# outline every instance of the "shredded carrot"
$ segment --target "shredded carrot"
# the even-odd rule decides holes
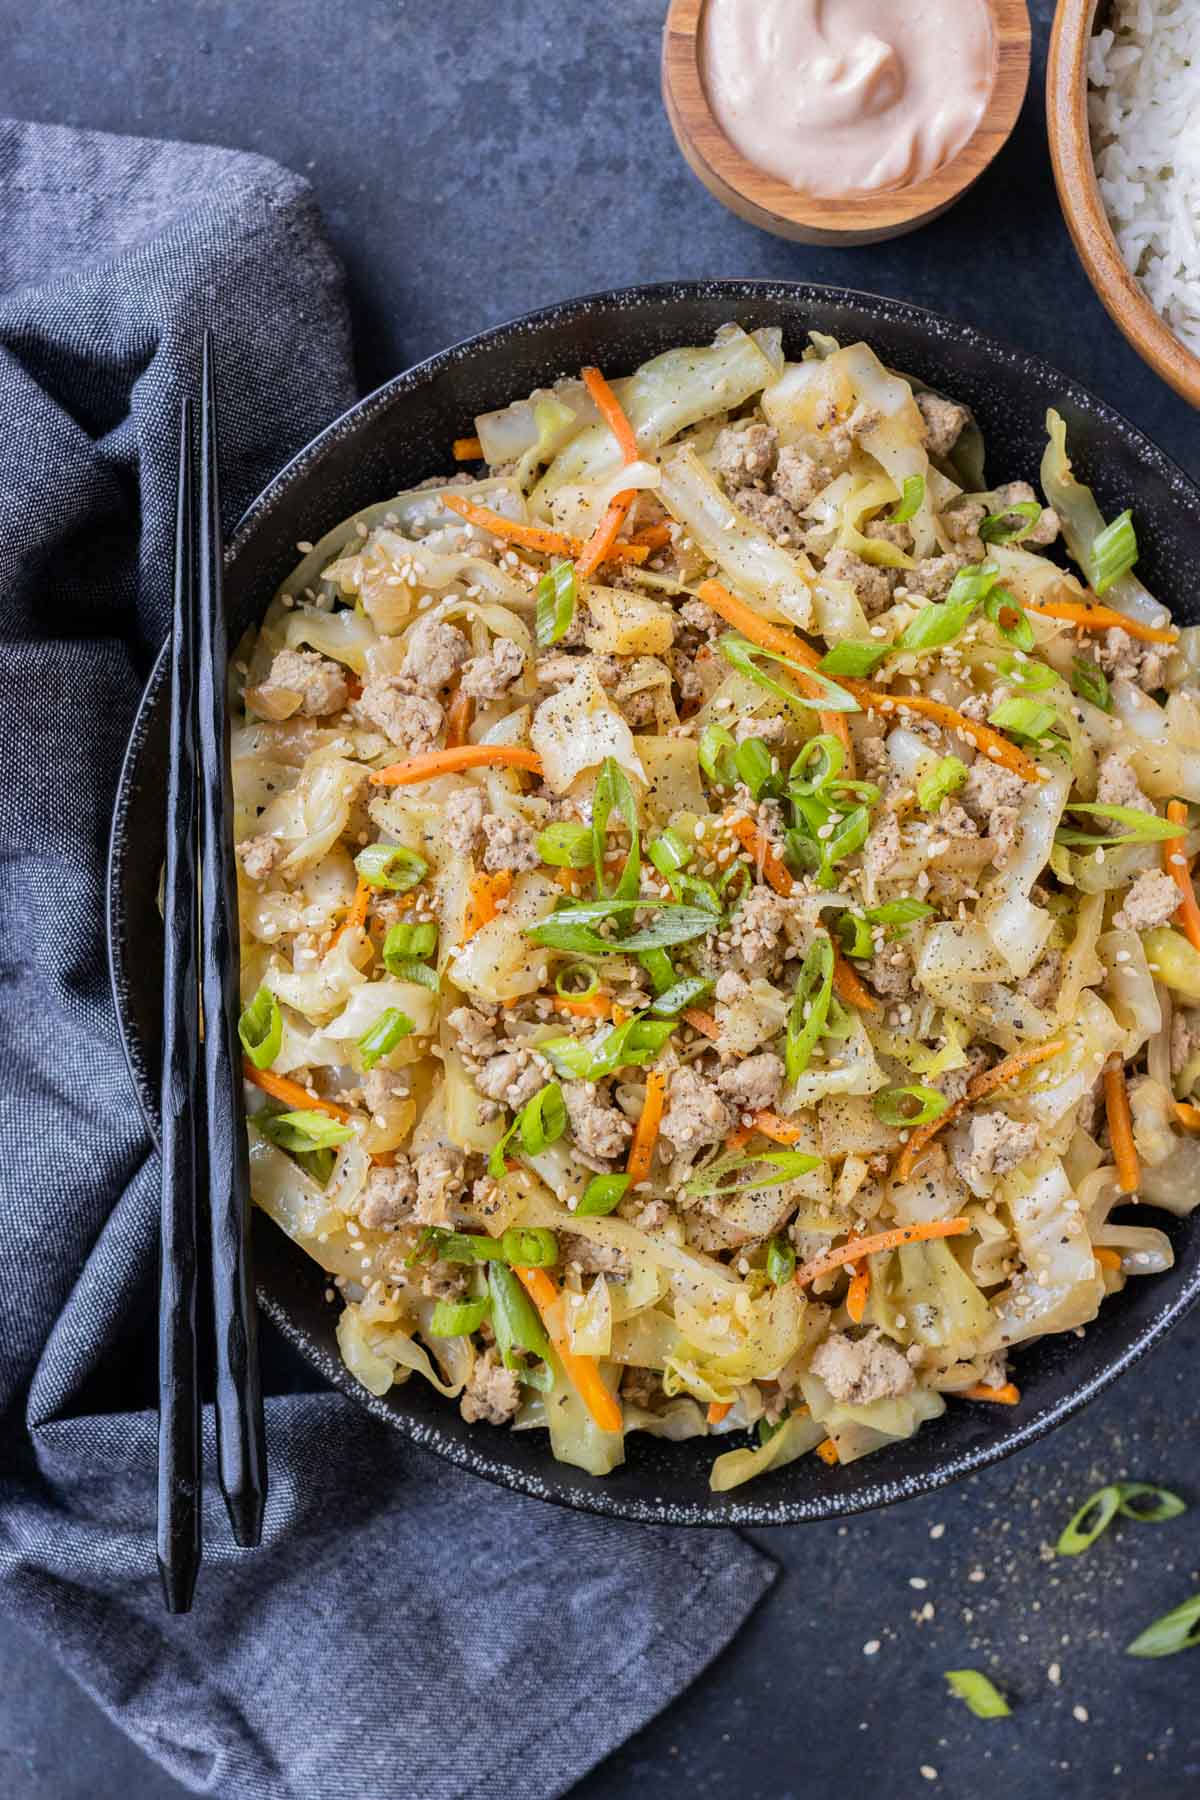
[[[1185,848],[1185,837],[1181,836],[1164,841],[1162,845],[1162,858],[1164,871],[1171,876],[1180,890],[1181,900],[1173,921],[1181,927],[1194,948],[1200,950],[1200,907],[1197,903]],[[1186,825],[1187,809],[1183,802],[1172,800],[1167,806],[1167,818],[1173,823]]]
[[[487,924],[497,916],[500,902],[508,896],[513,884],[513,871],[501,870],[494,873],[477,873],[471,880],[463,930],[463,944],[467,943]]]
[[[1007,1405],[1017,1405],[1021,1398],[1020,1391],[1015,1384],[1009,1382],[998,1387],[980,1383],[961,1391],[958,1397]]]
[[[864,984],[853,967],[835,944],[833,983],[835,992],[844,1003],[851,1004],[867,1012],[876,1012],[880,1010],[880,1002]]]
[[[446,747],[456,749],[465,745],[474,714],[474,699],[460,687],[450,702],[446,716]]]
[[[1042,1045],[1027,1047],[1007,1057],[994,1067],[983,1072],[968,1083],[965,1093],[936,1119],[913,1129],[897,1161],[896,1172],[900,1179],[908,1179],[921,1152],[932,1139],[979,1100],[1001,1087],[1009,1084],[1030,1069],[1056,1056],[1066,1048],[1066,1039],[1057,1039]]]
[[[1107,1060],[1103,1076],[1106,1115],[1120,1191],[1128,1194],[1136,1191],[1140,1178],[1140,1168],[1134,1139],[1128,1092],[1123,1061],[1120,1054],[1115,1052]]]
[[[1094,1259],[1103,1267],[1117,1272],[1121,1271],[1123,1265],[1121,1256],[1115,1249],[1105,1246],[1098,1246],[1093,1249]]]
[[[483,453],[480,438],[476,435],[455,439],[453,443],[453,456],[456,461],[468,461],[481,460]]]
[[[713,1015],[699,1008],[688,1008],[683,1010],[681,1017],[698,1032],[711,1040],[716,1040],[721,1036],[720,1027]]]
[[[645,545],[647,549],[653,551],[667,547],[672,542],[670,528],[666,522],[661,521],[642,528],[633,533],[630,541],[635,544]]]
[[[522,746],[508,745],[465,744],[422,753],[372,773],[370,780],[373,785],[403,786],[423,782],[440,775],[480,766],[505,765],[526,769],[536,774],[542,773],[541,758],[533,751]]]
[[[794,1278],[797,1284],[803,1287],[850,1262],[916,1242],[962,1234],[970,1230],[970,1221],[964,1217],[955,1217],[948,1220],[932,1221],[897,1227],[869,1236],[849,1239],[845,1244],[831,1248],[798,1269]]]
[[[594,366],[585,366],[581,371],[582,380],[590,397],[616,439],[624,462],[628,464],[638,460],[639,452],[636,436],[615,392],[600,370]]]
[[[779,894],[785,897],[790,896],[795,885],[792,876],[774,852],[769,841],[746,814],[730,813],[725,815],[725,821],[742,846],[755,858],[756,866],[770,886]]]
[[[733,1402],[714,1402],[708,1404],[706,1415],[707,1424],[714,1426],[722,1422],[732,1409]]]
[[[636,491],[630,488],[615,495],[576,560],[575,569],[577,577],[587,580],[604,562],[612,559],[621,528],[625,521]]]
[[[642,1112],[635,1129],[626,1167],[633,1187],[648,1179],[664,1111],[668,1085],[665,1071],[653,1067],[648,1073]]]
[[[810,668],[815,668],[821,659],[806,641],[790,630],[770,623],[722,584],[714,580],[707,580],[699,584],[697,592],[701,599],[751,641]],[[818,716],[822,731],[835,735],[846,753],[849,774],[853,775],[852,747],[845,713],[838,711],[821,711]],[[820,698],[822,691],[820,684],[797,675],[797,684],[809,697]]]
[[[623,1429],[622,1408],[603,1381],[596,1358],[577,1354],[571,1350],[562,1318],[561,1298],[557,1285],[544,1269],[514,1266],[514,1271],[536,1305],[549,1334],[551,1341],[568,1377],[579,1393],[596,1424],[604,1431],[619,1432]]]
[[[741,1151],[753,1135],[753,1127],[747,1126],[739,1126],[729,1133],[723,1142],[723,1146],[728,1152],[735,1153]]]
[[[816,1453],[828,1466],[836,1466],[840,1461],[838,1450],[832,1438],[827,1438],[816,1446]]]
[[[924,695],[895,695],[878,690],[858,681],[839,677],[839,683],[854,695],[866,709],[885,713],[912,712],[929,718],[947,729],[970,738],[989,760],[1032,783],[1040,781],[1037,765],[1030,757],[994,728],[971,718],[945,703]]]
[[[315,1110],[326,1114],[344,1123],[352,1116],[347,1109],[333,1102],[312,1094],[297,1082],[268,1070],[257,1069],[248,1058],[243,1058],[243,1072],[246,1079],[293,1110]]]
[[[371,885],[359,877],[354,897],[343,919],[331,936],[328,948],[332,948],[347,930],[362,928],[366,923],[372,891]]]
[[[856,1324],[862,1323],[870,1287],[870,1270],[864,1269],[854,1274],[850,1281],[846,1296],[846,1308],[850,1318]]]
[[[446,506],[477,527],[514,544],[546,554],[575,558],[585,549],[583,540],[543,527],[515,521],[466,499],[448,489],[439,496]],[[644,545],[623,543],[615,546],[611,554],[612,559],[642,563],[650,552]]]
[[[1135,638],[1154,643],[1173,644],[1178,640],[1178,631],[1172,628],[1162,629],[1152,627],[1101,604],[1088,604],[1070,601],[1046,601],[1035,603],[1023,599],[1022,604],[1027,611],[1068,622],[1083,630],[1106,630],[1114,628],[1123,630]]]
[[[586,884],[586,872],[563,866],[551,867],[547,865],[542,865],[544,872],[549,873],[559,886],[569,893],[579,893]]]
[[[613,1002],[611,1010],[611,1014],[614,1024],[621,1025],[628,1021],[631,1015],[629,1011],[620,1005],[619,1003]]]
[[[783,1145],[795,1144],[803,1134],[799,1126],[769,1110],[762,1110],[755,1114],[753,1120],[753,1128],[774,1142]]]
[[[1200,1108],[1187,1102],[1176,1102],[1175,1109],[1178,1121],[1183,1128],[1190,1131],[1200,1131]]]
[[[556,1009],[576,1017],[606,1019],[616,1014],[608,995],[598,990],[596,993],[584,996],[557,996],[555,1002]]]

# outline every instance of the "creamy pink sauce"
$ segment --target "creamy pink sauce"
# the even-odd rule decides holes
[[[707,0],[702,22],[702,67],[710,105],[725,134],[752,164],[801,191],[826,197],[911,185],[949,161],[971,136],[983,113],[994,81],[993,33],[985,0]]]

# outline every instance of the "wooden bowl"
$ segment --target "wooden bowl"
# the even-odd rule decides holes
[[[804,194],[749,162],[726,136],[711,109],[701,71],[701,19],[705,0],[670,0],[663,38],[662,85],[664,103],[677,143],[691,169],[716,198],[746,221],[788,239],[815,244],[853,245],[874,242],[914,230],[949,208],[986,169],[1014,129],[1026,89],[1030,62],[1030,24],[1026,0],[985,0],[992,18],[995,53],[995,77],[987,105],[973,134],[953,158],[925,179],[902,188],[873,190],[837,197]]]
[[[1048,135],[1057,189],[1064,218],[1083,266],[1103,306],[1136,351],[1175,391],[1194,406],[1200,406],[1200,359],[1187,349],[1153,307],[1146,294],[1124,264],[1100,194],[1091,147],[1087,113],[1087,55],[1099,0],[1059,0],[1050,43],[1046,84]]]

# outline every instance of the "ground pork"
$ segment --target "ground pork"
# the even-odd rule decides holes
[[[621,1154],[633,1132],[632,1124],[613,1103],[604,1089],[588,1081],[566,1082],[561,1089],[575,1146],[586,1156],[607,1163]]]
[[[884,517],[877,517],[870,520],[865,529],[870,538],[891,544],[906,553],[913,549],[913,538],[911,527],[904,521],[897,522]]]
[[[506,1105],[516,1111],[547,1083],[546,1064],[523,1045],[515,1045],[488,1060],[475,1078],[475,1085],[486,1098]]]
[[[483,793],[473,788],[464,788],[451,794],[443,804],[443,819],[446,839],[452,849],[463,855],[472,855],[482,825],[485,807]]]
[[[467,1293],[469,1282],[468,1270],[462,1265],[440,1260],[420,1265],[419,1282],[421,1294],[427,1298],[451,1300],[463,1298]]]
[[[504,1424],[517,1413],[520,1403],[520,1386],[517,1376],[504,1366],[495,1347],[490,1346],[482,1355],[477,1355],[460,1400],[460,1414],[467,1423],[485,1422],[496,1425]]]
[[[393,745],[411,755],[434,748],[443,722],[443,710],[439,702],[427,695],[415,693],[404,676],[383,675],[367,682],[355,707],[359,714],[378,727]]]
[[[431,1226],[449,1226],[452,1222],[452,1207],[462,1194],[465,1188],[463,1159],[456,1150],[446,1148],[437,1148],[421,1153],[416,1159],[417,1198],[413,1216],[419,1224]]]
[[[741,743],[751,738],[758,738],[769,745],[778,742],[787,735],[789,728],[787,721],[777,715],[764,717],[748,714],[738,719],[734,727],[734,735],[736,742]]]
[[[827,580],[845,580],[852,586],[867,616],[873,618],[892,604],[893,574],[887,569],[874,566],[846,548],[836,548],[826,558],[820,575]]]
[[[409,1158],[398,1152],[391,1167],[373,1167],[368,1175],[364,1191],[358,1206],[358,1220],[368,1230],[386,1230],[412,1218],[417,1197],[417,1183]]]
[[[779,495],[766,493],[753,488],[738,489],[735,498],[737,507],[779,545],[790,548],[802,546],[806,527],[797,514]]]
[[[621,1398],[646,1410],[651,1410],[665,1398],[661,1376],[658,1372],[626,1365],[622,1374],[620,1386]]]
[[[914,396],[926,428],[926,447],[930,455],[945,458],[953,448],[970,418],[969,408],[932,393],[920,393]]]
[[[830,474],[796,445],[786,445],[779,450],[773,482],[774,492],[797,512],[801,511],[829,484]]]
[[[1096,659],[1101,669],[1114,678],[1129,680],[1147,693],[1153,693],[1162,686],[1164,674],[1164,658],[1158,646],[1134,638],[1122,628],[1114,627],[1095,637],[1094,642]]]
[[[867,978],[875,992],[886,1000],[902,1001],[911,995],[914,966],[911,953],[904,943],[888,944],[875,956],[866,972]]]
[[[934,1079],[933,1084],[952,1102],[961,1098],[972,1080],[992,1064],[993,1052],[982,1046],[975,1046],[967,1051],[965,1064]]]
[[[766,478],[774,464],[777,445],[777,433],[770,427],[758,421],[724,428],[716,440],[716,471],[727,491],[743,488]]]
[[[266,833],[242,841],[236,847],[236,855],[247,878],[254,882],[261,882],[269,878],[283,852],[283,847],[278,840]]]
[[[1097,800],[1103,804],[1123,806],[1145,811],[1155,811],[1153,804],[1144,793],[1124,755],[1119,752],[1109,752],[1102,760],[1098,768]]]
[[[446,687],[469,655],[469,644],[464,634],[451,625],[427,617],[415,625],[408,640],[401,673],[424,692],[435,693]]]
[[[495,1054],[499,1046],[494,1023],[486,1014],[472,1007],[464,1005],[456,1008],[449,1014],[447,1022],[456,1034],[456,1046],[465,1061],[478,1063]]]
[[[1000,525],[1004,529],[1028,526],[1028,520],[1019,514],[1003,514],[1003,507],[1021,504],[1040,503],[1032,487],[1026,481],[1015,481],[1004,484],[996,491],[997,513],[1001,514]],[[1021,540],[1022,547],[1028,549],[1046,547],[1056,541],[1060,528],[1060,521],[1057,513],[1050,507],[1042,506],[1040,515]]]
[[[941,523],[946,535],[954,546],[973,561],[983,560],[985,547],[978,534],[987,513],[986,505],[982,502],[973,500],[962,500],[941,515]]]
[[[508,814],[486,814],[482,822],[482,830],[486,841],[483,856],[484,869],[493,872],[508,870],[518,872],[530,870],[538,866],[540,861],[533,829],[523,820]]]
[[[959,571],[969,560],[960,553],[948,553],[918,560],[913,568],[902,571],[903,584],[909,593],[933,600],[939,600],[945,597]]]
[[[1036,1125],[1016,1122],[1000,1110],[978,1114],[951,1132],[948,1139],[953,1166],[974,1193],[990,1188],[992,1177],[1002,1175],[1014,1168],[1037,1149],[1038,1133]]]
[[[746,966],[760,971],[777,955],[789,912],[786,902],[766,886],[752,888],[734,918],[730,930],[730,943],[737,950]]]
[[[284,702],[287,694],[299,695],[298,711],[305,716],[314,717],[341,711],[347,705],[348,689],[343,668],[337,663],[310,651],[286,649],[275,654],[267,679],[254,692],[264,704],[258,709],[270,716],[287,716],[272,710],[272,702]]]
[[[733,1065],[718,1077],[717,1088],[725,1100],[740,1112],[758,1112],[773,1106],[781,1088],[785,1073],[783,1061],[771,1052],[759,1052]]]
[[[724,622],[704,602],[690,597],[679,609],[679,617],[696,632],[709,636],[720,630],[725,629]]]
[[[1025,791],[1025,784],[1020,776],[980,756],[972,764],[959,798],[965,811],[993,842],[993,859],[998,865],[1006,857],[1014,842],[1021,801]]]
[[[1171,1036],[1171,1071],[1173,1076],[1179,1075],[1200,1047],[1200,1008],[1177,1008],[1173,1014]]]
[[[845,420],[839,420],[837,402],[831,400],[818,408],[816,422],[818,428],[825,433],[825,450],[828,461],[835,468],[840,470],[850,458],[857,441],[875,429],[881,419],[878,410],[859,404]]]
[[[571,1264],[583,1274],[604,1274],[623,1278],[630,1273],[630,1261],[623,1252],[610,1246],[597,1243],[582,1235],[563,1231],[559,1236],[560,1260],[565,1264]]]
[[[834,1330],[814,1351],[810,1364],[811,1371],[823,1381],[836,1402],[861,1406],[906,1394],[914,1387],[914,1372],[902,1353],[875,1334],[857,1340]]]
[[[489,654],[468,660],[463,670],[460,691],[476,700],[489,701],[502,697],[522,675],[525,664],[523,653],[517,644],[506,638],[497,638],[493,644]]]
[[[679,1152],[695,1150],[723,1139],[733,1127],[733,1115],[711,1081],[701,1076],[693,1067],[685,1066],[674,1071],[671,1077],[666,1110],[661,1125],[661,1132]]]
[[[1062,970],[1062,954],[1056,950],[1048,950],[1028,974],[1017,982],[1017,991],[1033,1005],[1044,1010],[1055,1000],[1059,987]]]
[[[1136,931],[1144,931],[1168,923],[1178,909],[1180,901],[1180,891],[1172,876],[1161,870],[1146,870],[1137,876],[1125,897],[1120,910],[1113,916],[1114,927]]]
[[[901,854],[901,837],[898,821],[893,813],[885,813],[878,816],[863,845],[862,858],[863,871],[869,881],[876,883],[885,878]]]

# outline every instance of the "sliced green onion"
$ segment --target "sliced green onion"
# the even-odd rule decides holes
[[[751,737],[738,744],[735,750],[735,766],[741,779],[750,790],[754,800],[758,801],[772,784],[778,785],[778,768],[766,743],[761,738]]]
[[[556,992],[563,998],[574,999],[588,999],[598,991],[600,984],[597,972],[587,963],[574,963],[566,966],[558,972],[555,983]],[[580,977],[585,977],[585,985],[576,985]]]
[[[764,648],[733,632],[719,639],[719,648],[730,665],[747,676],[766,691],[781,699],[793,710],[806,714],[816,710],[855,712],[862,710],[854,697],[816,669],[798,663],[778,652]],[[757,668],[756,658],[781,664],[817,686],[820,691],[814,698],[802,695]]]
[[[1060,827],[1056,834],[1056,841],[1069,845],[1090,847],[1166,841],[1179,835],[1179,826],[1154,814],[1137,809],[1113,804],[1068,802],[1068,811],[1111,820],[1128,828],[1124,832],[1106,836],[1088,834],[1068,826]]]
[[[543,947],[592,956],[633,954],[684,943],[711,933],[717,927],[713,914],[708,908],[654,902],[643,899],[623,901],[611,899],[562,907],[534,926],[525,928],[525,934]],[[609,918],[627,917],[639,909],[653,910],[652,922],[623,938],[607,938],[594,928]]]
[[[962,1670],[946,1671],[945,1676],[952,1694],[964,1701],[973,1715],[982,1719],[1010,1716],[1011,1710],[1007,1702],[987,1676],[977,1670]]]
[[[794,1082],[807,1067],[827,1019],[832,989],[835,958],[831,939],[823,933],[815,938],[805,957],[798,975],[787,1022],[785,1057],[787,1079]]]
[[[384,939],[382,955],[385,966],[392,974],[396,972],[392,967],[393,961],[423,960],[433,955],[437,947],[439,934],[437,925],[431,922],[414,923],[401,921],[390,926]]]
[[[936,812],[944,799],[961,788],[968,778],[968,770],[964,762],[954,754],[942,758],[918,779],[917,796],[921,809],[929,813]]]
[[[689,977],[676,982],[673,986],[661,994],[652,1002],[649,1010],[655,1015],[665,1018],[677,1017],[686,1008],[694,1006],[712,993],[714,985],[712,981],[699,977]]]
[[[261,985],[253,998],[241,1014],[238,1023],[238,1034],[245,1053],[255,1068],[260,1070],[268,1068],[278,1054],[282,1043],[283,1020],[279,1003],[273,992]]]
[[[779,1432],[786,1421],[787,1413],[777,1421],[772,1423],[764,1415],[757,1420],[756,1434],[759,1445],[764,1447]]]
[[[872,1095],[873,1109],[883,1124],[898,1128],[906,1128],[931,1122],[941,1116],[950,1104],[946,1096],[936,1089],[919,1083],[909,1085],[886,1088]]]
[[[740,859],[734,859],[719,878],[716,885],[718,894],[727,910],[731,910],[742,901],[754,887],[754,880],[749,865]]]
[[[354,864],[360,878],[370,886],[397,892],[406,892],[420,883],[428,873],[429,864],[415,852],[401,845],[376,843],[365,848],[355,857]]]
[[[1130,509],[1125,509],[1092,540],[1089,557],[1089,571],[1092,589],[1098,596],[1103,594],[1133,567],[1138,558],[1138,546]]]
[[[794,1248],[788,1239],[780,1235],[774,1235],[768,1243],[766,1258],[766,1270],[768,1278],[774,1286],[782,1286],[793,1278],[796,1268],[796,1256]]]
[[[698,742],[698,755],[701,768],[710,781],[722,786],[732,787],[737,780],[735,759],[736,741],[732,733],[725,727],[717,724],[706,724],[702,730]]]
[[[436,970],[423,961],[394,959],[386,965],[395,977],[423,986],[432,992],[438,992],[440,985],[440,979]]]
[[[1046,735],[1058,720],[1055,707],[1023,697],[1012,697],[1004,700],[989,714],[988,722],[993,726],[1035,743]]]
[[[433,1311],[428,1328],[430,1335],[441,1338],[464,1336],[473,1333],[491,1312],[490,1296],[484,1295],[479,1298],[464,1302],[439,1300]]]
[[[1089,1497],[1077,1511],[1062,1532],[1055,1547],[1058,1554],[1069,1556],[1081,1554],[1089,1548],[1109,1526],[1119,1511],[1122,1495],[1120,1485],[1112,1484],[1102,1488]]]
[[[899,928],[933,915],[937,910],[930,903],[907,897],[867,909],[865,916],[872,924],[880,924],[890,928]]]
[[[667,828],[647,846],[647,855],[659,873],[669,880],[692,861],[694,852],[692,847],[674,828]]]
[[[1154,1485],[1142,1483],[1122,1483],[1119,1510],[1122,1516],[1144,1523],[1160,1523],[1180,1515],[1187,1510],[1187,1503],[1175,1493]]]
[[[979,595],[953,603],[949,600],[926,605],[910,620],[895,645],[896,651],[923,651],[940,647],[953,641],[961,635],[980,602]]]
[[[1200,1644],[1200,1592],[1157,1620],[1136,1637],[1127,1647],[1126,1653],[1139,1658],[1157,1658],[1172,1655]]]
[[[260,1114],[254,1120],[260,1131],[276,1146],[290,1152],[305,1153],[330,1148],[348,1140],[354,1135],[352,1128],[314,1109],[285,1112],[268,1116]]]
[[[544,1040],[538,1045],[539,1052],[549,1058],[558,1073],[570,1079],[597,1081],[623,1067],[645,1065],[657,1056],[675,1028],[675,1021],[652,1019],[639,1013],[610,1030],[597,1046],[568,1036]]]
[[[989,560],[981,564],[967,566],[958,571],[952,583],[945,600],[945,605],[956,606],[969,600],[977,603],[983,601],[1001,576],[998,565]]]
[[[448,1262],[462,1264],[485,1263],[504,1259],[500,1240],[484,1235],[434,1228],[430,1233],[430,1240],[435,1258]]]
[[[388,1008],[380,1014],[368,1031],[357,1041],[362,1067],[368,1071],[374,1069],[378,1062],[396,1048],[398,1044],[414,1030],[414,1021],[398,1008]]]
[[[1002,511],[987,515],[980,527],[978,535],[985,542],[1000,545],[1018,544],[1033,530],[1041,516],[1042,506],[1036,501],[1020,501],[1005,507]],[[1012,526],[1006,525],[1005,521],[1014,517],[1020,522]]]
[[[548,1267],[557,1262],[559,1253],[557,1238],[549,1228],[527,1227],[513,1227],[504,1232],[500,1241],[504,1261],[515,1267]]]
[[[651,949],[642,954],[639,960],[649,975],[656,995],[660,995],[668,991],[675,985],[677,978],[675,969],[665,951],[660,949]]]
[[[984,599],[984,612],[987,619],[996,626],[1001,636],[1016,649],[1026,653],[1032,651],[1036,641],[1032,626],[1026,613],[1007,589],[995,586]]]
[[[1072,662],[1071,683],[1073,691],[1079,696],[1103,711],[1110,712],[1112,707],[1109,685],[1106,675],[1094,661],[1077,655]]]
[[[536,849],[542,862],[553,867],[586,868],[593,860],[593,835],[590,827],[572,822],[558,822],[545,829],[536,839]]]
[[[924,503],[926,487],[925,478],[921,475],[911,475],[904,478],[900,501],[888,517],[892,523],[905,523],[914,517]]]
[[[549,1339],[536,1309],[513,1271],[500,1262],[490,1262],[488,1268],[489,1293],[492,1304],[492,1328],[505,1366],[516,1371],[521,1368],[515,1352],[525,1351],[547,1362],[551,1355]]]
[[[800,834],[794,831],[785,832],[785,849],[799,853],[802,865],[816,868],[818,885],[829,890],[837,885],[836,865],[862,847],[870,830],[870,815],[867,808],[859,807],[850,812],[827,837],[800,838]]]
[[[539,1154],[562,1136],[566,1128],[567,1116],[561,1090],[557,1082],[551,1082],[539,1090],[519,1111],[502,1137],[489,1153],[488,1170],[493,1179],[501,1181],[506,1171],[505,1153],[514,1138],[518,1140],[523,1151],[530,1156]]]
[[[794,760],[788,775],[788,789],[793,795],[816,796],[839,775],[844,764],[844,750],[838,739],[831,734],[818,734],[807,742]]]
[[[570,628],[574,615],[576,603],[576,581],[574,567],[570,562],[563,562],[556,565],[539,580],[536,590],[536,640],[539,648],[548,648],[562,639]]]
[[[326,1186],[336,1162],[336,1152],[331,1148],[328,1147],[295,1154],[295,1159],[321,1188]]]
[[[844,639],[833,647],[821,660],[820,667],[827,675],[864,679],[871,676],[892,651],[893,646],[887,642]]]
[[[1000,665],[1000,671],[1005,680],[1024,689],[1028,694],[1045,691],[1053,687],[1058,679],[1056,671],[1045,663],[1027,658],[1012,657],[1003,660]]]
[[[750,1156],[733,1153],[718,1158],[684,1185],[687,1195],[709,1197],[734,1193],[750,1192],[786,1184],[811,1172],[821,1166],[822,1158],[807,1153],[794,1151],[779,1151]],[[726,1181],[726,1176],[746,1174],[758,1168],[770,1168],[775,1171],[770,1176],[758,1177],[745,1181]]]
[[[874,952],[874,938],[867,919],[861,914],[848,910],[837,919],[836,930],[840,944],[846,956],[858,958],[870,957]]]
[[[606,757],[595,784],[592,803],[592,845],[597,897],[604,898],[608,892],[605,883],[604,863],[607,846],[607,823],[613,811],[618,811],[630,835],[630,846],[622,872],[612,892],[612,898],[629,901],[638,895],[640,886],[640,843],[638,805],[627,776],[614,757]]]
[[[626,1173],[595,1176],[587,1185],[574,1210],[578,1216],[606,1216],[614,1210],[629,1188],[631,1176]]]

